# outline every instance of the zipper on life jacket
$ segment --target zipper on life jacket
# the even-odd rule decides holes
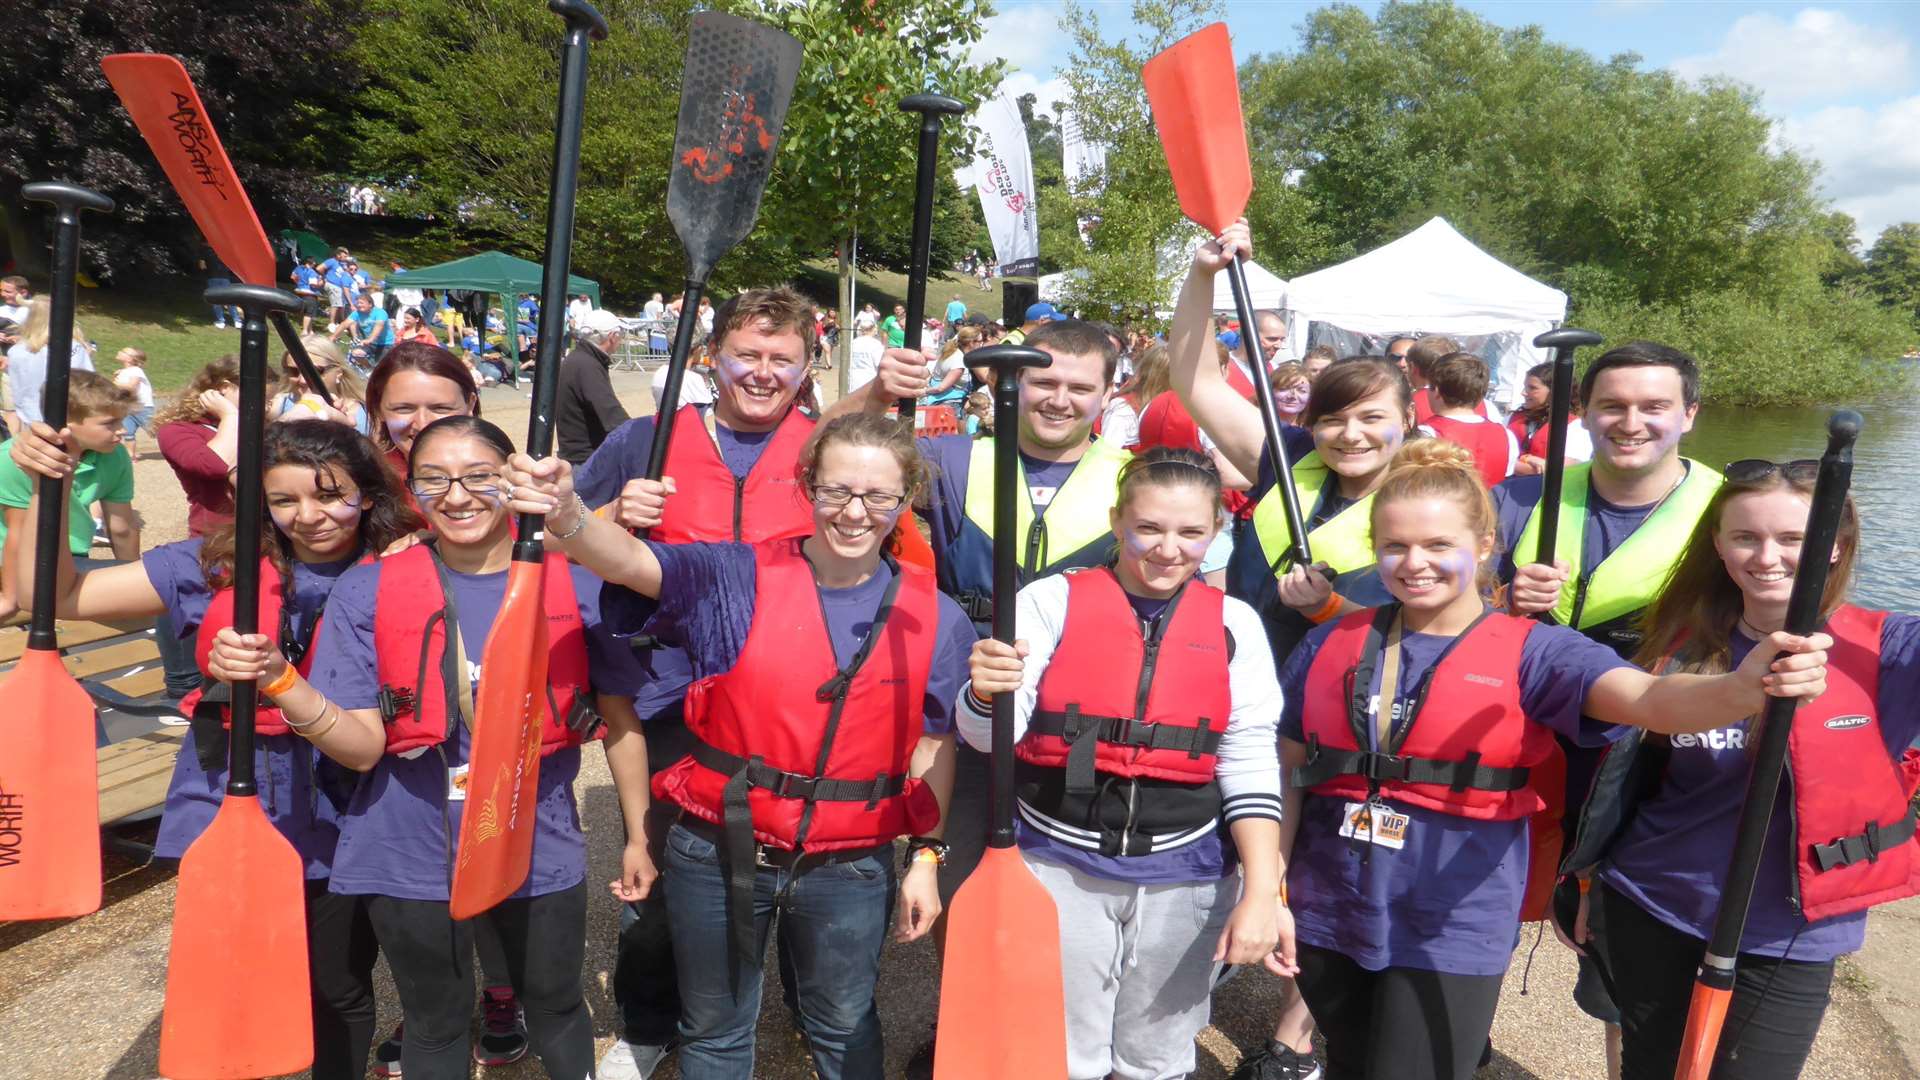
[[[1036,516],[1028,532],[1026,556],[1025,562],[1028,574],[1037,575],[1042,568],[1041,563],[1046,541],[1046,531],[1043,517]]]
[[[1584,607],[1591,574],[1583,574],[1575,579],[1575,588],[1573,602],[1570,617],[1567,625],[1575,630],[1580,629],[1580,622]]]
[[[737,543],[742,541],[742,530],[744,487],[747,477],[737,475],[734,479],[734,489],[732,507],[732,540]]]

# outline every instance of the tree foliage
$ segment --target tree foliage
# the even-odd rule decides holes
[[[1888,306],[1903,313],[1916,327],[1920,327],[1920,223],[1905,222],[1885,228],[1869,251],[1859,277],[1861,284]]]
[[[11,46],[0,68],[0,206],[19,213],[18,186],[36,180],[69,179],[100,191],[117,201],[112,215],[89,215],[83,233],[83,264],[92,275],[110,281],[185,270],[202,245],[194,225],[99,68],[103,55],[133,51],[171,53],[182,59],[257,210],[270,229],[296,220],[298,207],[321,199],[319,179],[344,139],[361,74],[341,53],[363,17],[360,0],[310,0],[289,4],[212,5],[141,0],[16,0],[5,8]],[[18,227],[10,230],[17,259],[38,264],[41,249]]]

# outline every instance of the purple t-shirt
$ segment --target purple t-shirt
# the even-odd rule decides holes
[[[339,809],[353,784],[352,773],[325,757],[296,734],[260,736],[256,741],[256,781],[262,810],[301,856],[307,879],[327,879],[337,842]],[[155,843],[155,856],[179,859],[212,821],[223,801],[228,771],[224,763],[211,771],[202,767],[194,734],[189,728],[176,761]],[[194,643],[212,597],[199,562],[202,540],[195,538],[147,550],[141,560],[150,583],[166,608],[178,637]],[[297,637],[307,638],[337,580],[356,563],[353,557],[333,563],[293,565],[289,616],[290,628]],[[262,627],[262,633],[276,633],[276,627]]]
[[[602,601],[606,630],[618,638],[638,634],[670,635],[684,643],[695,679],[725,672],[734,667],[745,644],[755,613],[756,561],[752,545],[725,543],[668,544],[648,541],[662,568],[662,590],[657,602],[623,587],[607,586]],[[971,621],[951,598],[937,593],[938,617],[934,651],[924,694],[924,732],[940,736],[954,731],[952,713],[957,696],[968,677],[968,659],[976,636]],[[853,658],[870,627],[893,573],[883,561],[869,580],[847,589],[817,588],[819,601],[837,661],[844,664]]]
[[[631,694],[639,717],[644,721],[666,714],[677,716],[686,689],[694,676],[684,648],[664,642],[644,651],[625,646],[608,654],[608,671],[595,670],[595,683],[606,693]],[[653,416],[632,419],[613,431],[574,476],[576,489],[588,506],[597,508],[615,500],[628,481],[646,476],[655,427]],[[718,424],[713,428],[721,458],[734,477],[744,477],[753,469],[774,432],[737,432]]]
[[[1288,870],[1290,901],[1302,942],[1343,953],[1368,970],[1402,967],[1470,975],[1497,975],[1505,972],[1516,941],[1529,858],[1528,822],[1476,820],[1398,803],[1393,806],[1410,818],[1401,850],[1356,842],[1338,835],[1346,801],[1308,793],[1305,800]],[[1580,745],[1599,746],[1619,737],[1625,729],[1582,718],[1580,710],[1594,681],[1609,670],[1629,666],[1608,649],[1565,627],[1538,625],[1524,642],[1518,675],[1522,706],[1527,718]],[[1337,622],[1315,628],[1289,658],[1279,677],[1285,697],[1280,737],[1303,742],[1302,704],[1308,668]],[[1404,637],[1398,707],[1406,707],[1452,638],[1408,632]],[[1446,708],[1443,701],[1428,701],[1428,713]]]
[[[449,798],[449,768],[466,763],[470,738],[464,724],[454,723],[450,740],[407,757],[386,754],[361,780],[342,816],[330,890],[341,894],[373,894],[413,900],[448,900],[453,852],[466,800]],[[318,641],[311,683],[344,710],[377,708],[379,683],[374,641],[375,598],[382,568],[376,564],[356,568],[343,575],[328,602]],[[580,750],[572,747],[540,758],[530,874],[514,897],[536,896],[567,889],[585,879],[586,848],[571,787],[580,765]],[[474,575],[447,572],[475,693],[486,640],[504,596],[508,571]],[[571,567],[595,682],[610,650],[628,647],[605,636],[597,613],[601,581],[580,567]]]
[[[1659,789],[1638,810],[1601,871],[1602,880],[1664,923],[1703,940],[1710,936],[1747,787],[1752,758],[1746,739],[1748,720],[1708,733],[1671,736],[1672,752]],[[1763,851],[1740,951],[1807,962],[1823,961],[1858,950],[1864,943],[1866,911],[1808,923],[1789,903],[1794,881],[1791,781],[1782,785]],[[1882,628],[1879,701],[1909,703],[1920,699],[1920,617],[1892,613]],[[1888,754],[1895,761],[1920,734],[1920,710],[1882,707],[1878,717]],[[1732,638],[1734,664],[1738,664],[1755,643],[1737,631]]]

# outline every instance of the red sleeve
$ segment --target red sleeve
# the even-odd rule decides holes
[[[203,424],[180,421],[161,426],[156,434],[163,456],[174,471],[189,502],[189,532],[198,536],[207,524],[232,514],[231,492],[228,484],[229,466],[207,447],[216,432]]]

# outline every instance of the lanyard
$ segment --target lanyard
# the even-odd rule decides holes
[[[1403,627],[1403,613],[1397,608],[1387,633],[1381,661],[1381,686],[1376,702],[1374,721],[1377,752],[1386,752],[1391,740],[1397,697]]]

